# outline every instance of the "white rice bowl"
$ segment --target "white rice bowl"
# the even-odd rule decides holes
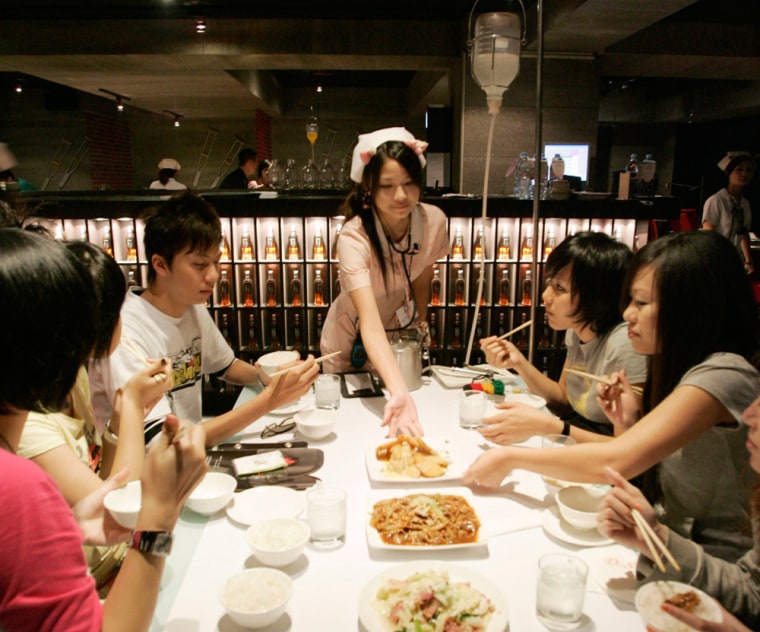
[[[690,632],[694,629],[675,618],[662,610],[661,606],[665,600],[676,594],[692,591],[698,595],[700,602],[692,612],[696,615],[709,621],[722,622],[722,614],[716,601],[704,592],[687,584],[674,581],[654,581],[642,585],[637,591],[635,597],[635,605],[645,626],[652,626],[664,632]]]
[[[241,626],[249,628],[258,628],[270,625],[279,619],[284,612],[293,592],[293,581],[288,575],[276,569],[262,567],[248,569],[229,578],[226,582],[220,595],[221,601],[230,617]]]
[[[246,531],[246,540],[253,553],[262,563],[272,566],[284,566],[293,562],[301,555],[310,536],[310,530],[308,524],[302,520],[295,518],[282,518],[259,521],[252,524]]]

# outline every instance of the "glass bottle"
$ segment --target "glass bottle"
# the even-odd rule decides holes
[[[240,256],[241,260],[245,261],[249,261],[253,260],[253,248],[252,243],[249,232],[248,227],[244,225],[242,229],[241,243],[240,250]],[[223,242],[226,243],[226,238]],[[228,244],[226,248],[229,248]]]
[[[314,322],[314,340],[319,341],[321,337],[322,330],[323,324],[323,316],[322,312],[316,312]]]
[[[292,328],[293,341],[292,348],[295,350],[300,350],[303,346],[301,328],[300,314],[296,312],[293,316],[293,330]]]
[[[478,288],[481,280],[481,271],[479,268],[477,281],[472,285],[471,290],[471,303],[475,304],[477,297]],[[487,285],[484,280],[480,301],[480,305],[485,307],[486,303]]]
[[[522,282],[522,296],[521,305],[531,305],[532,295],[532,274],[530,269],[525,270],[525,275]]]
[[[464,258],[464,249],[463,238],[461,230],[461,226],[457,225],[454,239],[452,245],[452,251],[451,255],[452,259],[456,259],[460,260]]]
[[[131,269],[128,272],[127,284],[127,288],[136,287],[138,284],[136,280],[135,270]]]
[[[547,229],[547,233],[544,240],[544,259],[546,259],[556,246],[556,240],[554,232],[554,229],[550,227]]]
[[[543,356],[541,362],[541,373],[546,376],[550,375],[549,374],[548,356]]]
[[[336,188],[336,179],[335,172],[327,157],[323,157],[320,164],[318,174],[318,181],[319,189],[324,190],[332,190]]]
[[[274,232],[274,228],[270,225],[268,229],[265,241],[264,255],[265,260],[271,261],[279,259],[279,250],[276,238]]]
[[[431,310],[428,315],[428,322],[429,328],[430,342],[429,347],[432,349],[438,348],[438,325],[437,314],[435,310]]]
[[[286,256],[288,260],[299,260],[301,257],[300,245],[297,234],[295,225],[291,225],[288,239]]]
[[[273,270],[269,269],[267,270],[266,289],[266,305],[271,307],[277,305],[277,290],[276,281]]]
[[[507,332],[507,327],[506,312],[500,312],[498,316],[497,327],[497,335],[500,336]]]
[[[461,329],[461,316],[459,312],[455,312],[452,329],[451,348],[462,348]]]
[[[454,294],[455,294],[454,303],[455,305],[460,306],[464,305],[465,289],[465,284],[464,273],[462,269],[457,270],[457,277],[455,281]]]
[[[306,163],[302,169],[301,178],[302,188],[309,190],[317,189],[318,185],[318,170],[311,158],[308,158]]]
[[[283,170],[281,165],[278,159],[272,157],[271,161],[271,165],[269,169],[269,182],[272,189],[278,190],[282,188]]]
[[[283,173],[282,189],[287,190],[297,189],[299,186],[299,178],[297,168],[296,160],[292,158],[288,158],[286,162],[286,166]]]
[[[531,180],[534,178],[533,173],[535,166],[535,160],[530,159],[527,151],[520,152],[515,171],[515,179],[514,194],[517,199],[530,199]]]
[[[438,268],[436,267],[433,272],[433,277],[431,281],[430,296],[430,304],[436,306],[441,305],[441,287],[440,272]]]
[[[318,226],[315,231],[312,250],[312,260],[325,260],[325,246],[323,238],[321,232],[321,228]]]
[[[475,260],[479,260],[485,258],[485,243],[484,228],[482,224],[478,228],[476,235],[473,245],[473,249],[472,258]]]
[[[525,234],[524,232],[521,248],[521,256],[522,260],[529,261],[533,258],[533,240],[532,225],[526,225]]]
[[[338,222],[336,229],[335,237],[334,238],[331,249],[331,259],[335,261],[339,260],[338,252],[337,248],[338,240],[340,236],[342,228],[342,224]]]
[[[225,262],[230,261],[230,248],[226,233],[223,228],[221,233],[220,252],[220,261]]]
[[[317,269],[315,272],[313,293],[314,297],[313,301],[314,305],[320,306],[324,305],[324,286],[322,277],[321,270]]]
[[[104,252],[112,257],[114,256],[110,227],[106,225],[102,242],[102,248]]]
[[[127,233],[126,240],[126,259],[129,261],[137,261],[137,251],[134,228],[130,226]]]
[[[333,287],[333,295],[332,300],[334,301],[339,296],[341,292],[341,288],[340,269],[336,270],[336,275]]]
[[[501,278],[499,282],[499,297],[498,304],[501,306],[506,306],[510,304],[510,288],[511,290],[510,283],[509,270],[505,268],[502,272]]]
[[[220,331],[223,337],[228,344],[232,346],[229,323],[229,316],[226,312],[222,312],[220,316]]]
[[[269,347],[273,350],[277,350],[281,348],[281,344],[279,331],[278,316],[277,312],[273,311],[270,315],[269,338]]]
[[[219,306],[226,307],[231,305],[230,290],[230,284],[227,271],[222,269],[218,287],[219,301]]]
[[[548,316],[544,313],[541,335],[539,341],[539,347],[546,348],[550,346],[551,330],[548,321]]]
[[[247,348],[252,351],[255,351],[259,349],[259,345],[256,333],[256,317],[254,313],[250,313],[248,316],[247,337]]]
[[[244,277],[242,281],[242,290],[243,306],[248,307],[252,307],[254,304],[254,288],[253,281],[250,270],[246,269],[244,272]]]
[[[501,261],[505,261],[510,259],[511,255],[511,249],[510,242],[509,229],[507,225],[505,224],[502,229],[501,237],[499,242],[497,259]]]
[[[290,299],[291,305],[296,307],[302,305],[302,283],[300,277],[300,271],[296,268],[293,272],[292,278],[290,284]]]
[[[527,327],[518,332],[513,342],[518,347],[526,347],[528,342],[528,336]],[[519,326],[524,325],[527,321],[527,315],[524,311],[521,315],[520,320]]]

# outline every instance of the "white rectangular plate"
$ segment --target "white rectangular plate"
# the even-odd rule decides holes
[[[370,494],[366,522],[366,529],[368,545],[371,549],[384,550],[417,551],[435,551],[468,548],[482,546],[487,543],[488,526],[484,524],[482,516],[483,512],[479,510],[472,491],[466,487],[441,488],[410,490],[375,490]],[[476,541],[468,543],[441,545],[404,545],[386,544],[382,539],[378,531],[370,524],[374,505],[377,501],[390,498],[402,498],[414,494],[432,494],[455,495],[463,497],[474,510],[480,522],[480,527]]]
[[[393,473],[385,473],[387,461],[379,461],[376,457],[376,449],[380,444],[368,447],[366,453],[366,465],[370,480],[383,483],[415,483],[429,485],[439,482],[460,480],[470,463],[458,453],[453,442],[444,438],[432,438],[424,437],[423,439],[427,445],[448,460],[449,464],[442,476],[433,478],[427,477],[416,478]]]
[[[485,364],[475,366],[475,369],[461,369],[458,367],[451,367],[439,365],[432,365],[431,369],[437,380],[446,388],[454,389],[459,388],[471,383],[473,379],[478,376],[478,370],[483,369],[484,373],[487,371],[493,374],[493,377],[507,383],[513,382],[517,379],[514,373],[507,370],[497,369]]]

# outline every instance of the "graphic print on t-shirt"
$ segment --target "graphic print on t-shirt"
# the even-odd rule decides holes
[[[587,416],[587,402],[592,390],[592,381],[588,378],[583,378],[576,376],[572,376],[576,379],[582,379],[584,383],[585,389],[577,398],[574,398],[568,393],[568,400],[570,404],[576,412],[583,416]],[[576,363],[568,368],[585,372],[589,369],[584,365]]]
[[[192,386],[202,378],[201,345],[201,338],[196,336],[190,344],[171,356],[173,386],[170,392],[174,392]]]

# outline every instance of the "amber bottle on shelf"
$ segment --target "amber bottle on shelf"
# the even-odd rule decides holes
[[[538,346],[544,348],[549,347],[551,343],[551,329],[548,322],[548,318],[546,314],[544,314],[542,328]]]
[[[511,287],[510,283],[509,270],[506,268],[503,269],[501,278],[499,282],[499,295],[498,304],[501,306],[506,306],[510,304]]]
[[[313,301],[314,305],[320,306],[324,305],[324,284],[321,273],[321,270],[317,269],[315,272],[314,280],[313,293],[314,300]]]
[[[231,336],[230,335],[229,316],[227,312],[222,312],[220,316],[220,326],[219,328],[222,335],[228,344],[232,346]]]
[[[278,313],[274,311],[270,313],[269,332],[269,347],[273,350],[277,350],[281,348],[282,344],[281,344],[278,321]]]
[[[292,306],[297,307],[302,305],[302,283],[300,277],[300,272],[298,269],[294,269],[290,285],[290,302]]]
[[[110,227],[106,226],[102,242],[102,248],[105,253],[112,257],[114,256],[113,247],[111,236]]]
[[[320,340],[323,326],[323,315],[321,311],[317,311],[315,315],[314,322],[314,340],[316,343],[315,347],[318,345]]]
[[[451,254],[451,258],[458,260],[464,259],[464,243],[460,225],[456,227],[455,235],[453,240]]]
[[[507,324],[507,314],[504,312],[500,312],[498,316],[497,325],[497,335],[500,336],[506,333],[508,329]]]
[[[532,278],[531,271],[529,268],[525,270],[525,274],[522,283],[522,297],[521,304],[527,306],[531,305],[532,297]]]
[[[506,261],[510,259],[511,255],[511,248],[508,228],[505,224],[502,230],[501,237],[499,241],[498,248],[497,259],[500,261]]]
[[[438,348],[438,320],[436,311],[432,310],[428,313],[428,320],[430,339],[430,348],[434,349]]]
[[[533,255],[533,238],[532,227],[528,226],[525,233],[523,237],[521,248],[521,256],[522,260],[528,261],[532,259]]]
[[[479,225],[473,245],[472,258],[474,260],[480,260],[486,257],[485,248],[485,240],[484,229],[483,224]]]
[[[241,284],[242,294],[242,300],[243,306],[248,307],[254,306],[254,285],[250,270],[246,269],[244,272],[244,277]]]
[[[471,290],[472,298],[471,302],[474,304],[476,302],[478,289],[480,283],[482,272],[479,268],[478,271],[478,277],[475,283],[472,285]],[[486,304],[487,284],[484,280],[480,301],[480,306],[485,306]]]
[[[331,248],[331,256],[332,260],[337,261],[339,260],[337,247],[338,241],[341,233],[342,227],[342,223],[337,224],[335,236]]]
[[[240,259],[244,261],[249,261],[253,260],[253,248],[252,243],[249,232],[247,226],[243,226],[241,239],[240,254]]]
[[[457,306],[463,306],[465,301],[465,285],[464,272],[461,268],[457,272],[457,277],[455,281],[454,294],[454,304]]]
[[[273,228],[270,226],[266,235],[264,253],[264,259],[270,261],[275,261],[279,259],[279,250]]]
[[[273,270],[269,269],[267,270],[266,289],[266,306],[270,307],[277,305],[277,286],[276,281]]]
[[[247,348],[252,351],[256,351],[259,350],[259,345],[256,333],[256,315],[253,313],[248,314],[247,335]]]
[[[321,232],[321,228],[317,226],[314,236],[312,250],[312,260],[325,260],[326,251],[325,244]]]
[[[293,316],[292,341],[292,348],[295,350],[300,350],[303,346],[301,328],[301,318],[300,314],[296,312]]]
[[[441,285],[440,272],[438,268],[436,267],[433,272],[433,277],[431,281],[430,294],[430,305],[437,306],[441,305]]]
[[[230,260],[231,255],[229,243],[226,233],[223,228],[221,233],[220,252],[220,261],[225,262],[231,261]]]
[[[301,250],[295,226],[291,226],[287,245],[286,258],[289,260],[301,260]]]
[[[227,270],[222,270],[221,273],[218,285],[218,304],[223,307],[231,306],[230,289],[230,284]]]
[[[127,284],[127,288],[136,287],[138,284],[136,280],[135,270],[131,269],[128,272]]]
[[[126,239],[126,259],[129,261],[137,261],[137,249],[134,229],[131,225],[128,229]]]
[[[452,329],[451,346],[453,348],[462,348],[461,323],[461,316],[459,312],[455,312],[454,317]]]
[[[552,228],[547,228],[547,234],[544,240],[544,250],[543,254],[545,260],[556,246],[556,240],[554,232]]]

